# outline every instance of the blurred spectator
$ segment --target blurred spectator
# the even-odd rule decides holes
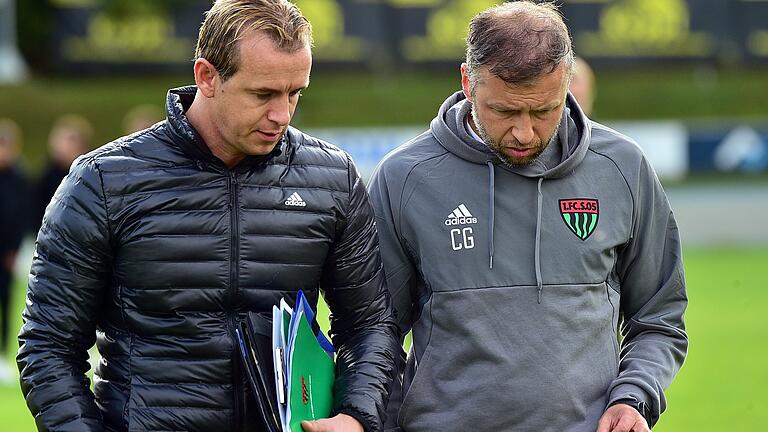
[[[21,133],[16,123],[8,119],[0,119],[0,276],[0,382],[6,383],[15,378],[10,365],[6,359],[6,351],[8,347],[9,325],[9,301],[16,256],[26,229],[26,223],[29,219],[27,203],[28,192],[26,179],[19,158],[21,142]]]
[[[123,120],[123,126],[125,134],[130,134],[147,128],[164,119],[164,114],[160,109],[153,105],[139,105],[130,110],[125,116]]]
[[[35,197],[36,201],[35,206],[35,230],[39,229],[45,210],[61,181],[67,174],[73,161],[79,156],[90,150],[93,133],[93,129],[89,121],[79,115],[65,115],[56,121],[49,135],[49,160],[38,182]]]
[[[584,112],[591,118],[595,93],[595,80],[593,71],[587,62],[582,58],[577,56],[575,59],[575,69],[569,89]]]

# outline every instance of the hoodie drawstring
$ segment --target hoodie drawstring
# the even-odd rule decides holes
[[[488,160],[487,165],[489,169],[489,245],[489,268],[493,269],[494,245],[495,199],[494,195],[495,185],[495,177],[494,166],[492,162]]]
[[[542,300],[543,283],[542,279],[541,270],[540,253],[543,197],[542,190],[543,177],[538,179],[537,188],[537,212],[535,242],[535,271],[537,287],[538,303],[540,304]],[[493,162],[488,161],[487,164],[489,171],[489,268],[493,269],[494,245],[495,202],[495,174]]]
[[[543,198],[541,188],[543,177],[538,179],[537,192],[537,220],[536,225],[535,248],[535,269],[538,292],[538,303],[540,304],[542,300],[542,292],[543,286],[541,273],[540,256],[540,241],[541,233],[542,211]]]

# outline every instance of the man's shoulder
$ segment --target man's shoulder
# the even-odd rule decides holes
[[[445,148],[441,146],[430,130],[427,130],[394,149],[383,158],[379,165],[377,171],[382,171],[390,173],[401,173],[406,174],[421,165],[449,153]]]
[[[343,150],[337,146],[324,140],[310,135],[298,129],[289,126],[287,131],[289,142],[295,149],[295,155],[292,164],[313,165],[347,169],[349,164],[349,155]]]
[[[634,139],[603,124],[591,121],[591,140],[589,149],[594,152],[608,158],[621,165],[628,163],[634,165],[645,158],[644,154],[641,148]]]
[[[610,160],[610,165],[615,166],[632,190],[649,179],[655,178],[656,174],[654,169],[644,152],[634,139],[604,125],[594,123],[591,131],[592,135],[589,150],[600,157]]]

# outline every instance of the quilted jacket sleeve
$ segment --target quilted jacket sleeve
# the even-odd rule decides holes
[[[95,343],[97,316],[105,287],[111,260],[111,251],[105,202],[100,175],[94,161],[84,157],[77,162],[54,196],[52,204],[48,208],[38,237],[30,275],[17,360],[21,375],[21,385],[28,406],[35,418],[38,431],[96,431],[103,430],[100,412],[96,405],[85,374],[89,367],[87,350]]]
[[[331,310],[331,337],[337,349],[337,378],[335,388],[335,412],[348,414],[360,421],[366,431],[377,431],[382,429],[382,420],[395,366],[395,355],[399,351],[398,336],[388,293],[385,286],[373,214],[365,188],[351,160],[349,160],[349,197],[345,217],[338,229],[337,239],[327,260],[322,282],[325,298]]]

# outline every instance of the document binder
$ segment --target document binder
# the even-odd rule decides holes
[[[251,312],[236,330],[240,353],[249,384],[259,406],[259,411],[268,432],[303,432],[300,425],[303,420],[312,420],[330,417],[333,403],[333,386],[335,379],[334,348],[314,322],[314,314],[303,293],[299,290],[295,309],[291,309],[283,298],[279,307],[274,306],[271,316]]]

